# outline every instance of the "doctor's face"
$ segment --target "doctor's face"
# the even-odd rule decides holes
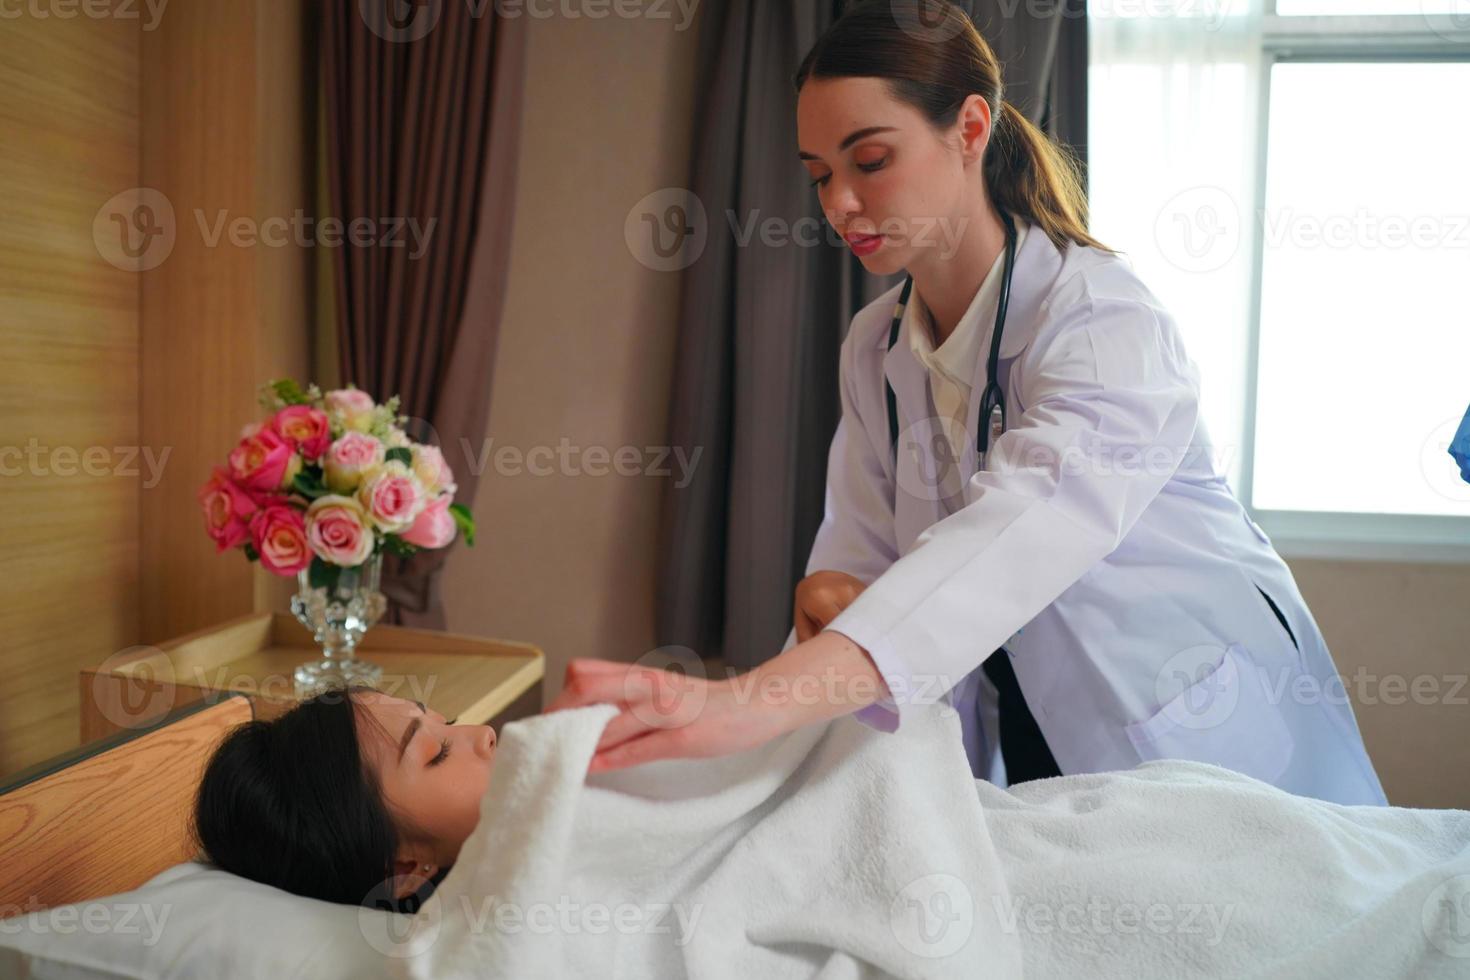
[[[968,98],[952,131],[938,133],[918,110],[891,97],[886,80],[874,78],[808,79],[799,95],[797,113],[799,155],[815,185],[826,218],[873,274],[889,274],[953,254],[984,195],[980,164],[990,127],[989,108],[977,94]]]

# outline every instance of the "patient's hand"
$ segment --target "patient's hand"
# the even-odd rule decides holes
[[[805,642],[823,629],[866,588],[866,584],[851,575],[836,570],[821,570],[801,580],[795,591],[794,620],[798,642]]]

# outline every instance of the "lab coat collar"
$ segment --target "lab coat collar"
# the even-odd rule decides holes
[[[1000,358],[1005,361],[1019,355],[1029,344],[1041,315],[1041,307],[1061,268],[1063,257],[1040,227],[1030,223],[1028,233],[1017,249],[1006,321],[1001,343]],[[884,357],[883,369],[901,405],[903,417],[910,419],[923,418],[930,414],[925,403],[926,370],[912,350],[909,331],[923,328],[916,316],[915,304],[910,302],[904,312],[897,341]],[[987,359],[994,327],[993,314],[985,324],[972,372],[972,392],[983,391]],[[878,331],[877,341],[880,349],[887,347],[889,330]],[[1017,215],[1017,222],[1026,220]]]
[[[1030,341],[1041,301],[1062,263],[1062,256],[1039,226],[1027,222],[1029,231],[1018,246],[1004,333],[1002,339],[1000,355],[1002,359],[1011,359],[1023,351]],[[924,328],[917,318],[916,304],[911,301],[904,310],[899,337],[889,355],[889,360],[901,350],[910,349],[912,331]],[[988,353],[994,327],[993,310],[983,326],[983,337],[980,349]],[[882,330],[877,337],[878,346],[887,348],[889,331]],[[1024,218],[1016,216],[1018,223],[1025,222]]]

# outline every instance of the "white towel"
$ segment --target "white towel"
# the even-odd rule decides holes
[[[396,975],[417,978],[695,978],[699,980],[1022,977],[1046,978],[1333,977],[1470,977],[1470,813],[1339,806],[1303,799],[1214,766],[1156,761],[1126,773],[1048,779],[1006,791],[971,777],[955,709],[942,703],[912,710],[897,733],[880,733],[849,717],[803,729],[748,752],[712,760],[673,760],[586,777],[586,767],[614,707],[600,704],[505,725],[479,825],[392,962]]]
[[[958,715],[945,704],[909,716],[900,732],[885,735],[848,718],[799,730],[753,750],[712,760],[671,760],[585,777],[586,769],[613,706],[594,705],[506,724],[477,829],[420,915],[423,935],[405,940],[398,974],[418,978],[743,978],[975,978],[1019,976],[1020,942],[1001,933],[994,918],[975,918],[970,898],[1004,887],[960,741]]]

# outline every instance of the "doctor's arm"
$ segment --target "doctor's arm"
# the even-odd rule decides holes
[[[1173,475],[1192,442],[1198,415],[1198,380],[1164,311],[1138,300],[1088,299],[1045,328],[1024,354],[1022,403],[1029,407],[993,445],[988,467],[971,478],[964,507],[925,530],[911,548],[827,625],[827,631],[843,634],[874,657],[895,700],[867,708],[857,716],[890,732],[899,726],[903,704],[935,702],[1116,547]]]
[[[876,702],[891,705],[882,672],[867,652],[838,632],[823,631],[798,644],[793,628],[781,653],[741,676],[715,681],[605,660],[575,659],[568,664],[563,689],[547,712],[598,702],[617,703],[623,710],[608,723],[590,771],[621,768],[661,758],[714,756],[742,750],[803,726],[860,710],[859,717]],[[807,564],[808,573],[822,570],[842,572],[865,584],[873,581],[896,560],[892,478],[879,454],[887,444],[874,445],[873,425],[859,418],[852,391],[855,349],[852,336],[843,346],[839,373],[842,414],[829,450],[825,512]]]

